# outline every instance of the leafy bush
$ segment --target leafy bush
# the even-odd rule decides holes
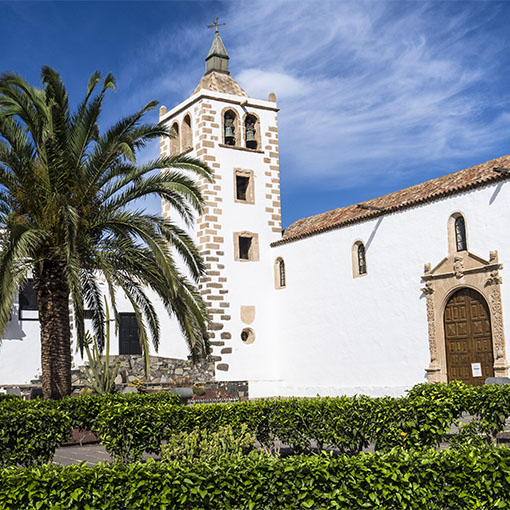
[[[5,409],[0,412],[0,466],[18,465],[29,466],[36,464],[50,462],[57,447],[70,436],[71,430],[70,419],[66,414],[56,410],[25,409],[21,411],[14,409]]]
[[[90,467],[76,465],[65,467],[49,465],[34,469],[11,468],[0,471],[0,509],[47,510],[57,508],[101,509],[105,510],[158,508],[186,510],[252,510],[325,509],[432,510],[445,509],[452,510],[508,508],[508,495],[510,491],[510,450],[506,448],[484,450],[408,452],[396,449],[388,454],[364,454],[352,457],[299,456],[282,459],[271,457],[245,457],[236,461],[228,460],[189,463],[151,461],[126,465],[107,464]]]
[[[252,434],[248,431],[248,426],[244,423],[239,430],[235,430],[231,425],[219,427],[217,431],[209,430],[194,429],[190,432],[183,432],[171,435],[166,444],[161,447],[161,459],[165,461],[170,461],[174,460],[191,462],[208,461],[237,461],[249,453],[254,451],[255,439]]]
[[[0,403],[4,402],[9,401],[21,400],[21,397],[17,396],[18,395],[10,394],[0,393]]]

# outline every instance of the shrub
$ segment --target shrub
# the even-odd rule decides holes
[[[452,510],[508,508],[508,495],[510,491],[510,450],[506,448],[493,448],[486,451],[473,450],[411,453],[398,449],[386,454],[364,454],[352,457],[299,456],[282,459],[271,457],[245,457],[236,461],[228,460],[188,463],[150,461],[125,465],[106,464],[89,467],[76,465],[65,467],[49,465],[34,469],[11,468],[0,471],[0,509],[47,510],[57,508],[101,509],[106,510],[160,508],[186,510],[252,510],[257,509],[278,510],[299,509],[328,510],[334,509],[423,510]]]
[[[70,419],[66,414],[56,410],[49,409],[45,410],[24,408],[21,412],[15,409],[3,409],[0,415],[0,466],[18,465],[29,466],[36,464],[50,462],[57,447],[70,436],[71,430]]]
[[[190,432],[183,432],[174,434],[168,439],[167,443],[161,447],[161,459],[165,461],[170,461],[174,460],[191,462],[208,461],[236,461],[249,453],[254,451],[255,439],[250,433],[246,424],[243,424],[239,430],[235,430],[231,425],[219,427],[217,431],[195,429]]]

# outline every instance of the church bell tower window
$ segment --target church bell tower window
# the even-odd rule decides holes
[[[192,143],[192,134],[191,121],[191,117],[188,113],[183,119],[182,130],[182,151],[186,151],[192,148],[193,144]]]
[[[180,143],[179,128],[179,124],[176,122],[174,122],[171,127],[170,134],[170,151],[171,155],[175,155],[180,153]]]
[[[236,145],[235,125],[236,115],[232,110],[228,110],[224,116],[224,144],[232,146]]]
[[[247,115],[245,122],[246,147],[252,149],[257,149],[256,129],[257,119],[252,115]]]

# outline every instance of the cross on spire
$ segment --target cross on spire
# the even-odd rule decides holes
[[[219,31],[218,27],[226,25],[226,23],[218,23],[219,18],[217,17],[213,23],[206,28],[211,28],[215,27],[215,32],[218,33],[219,33]]]

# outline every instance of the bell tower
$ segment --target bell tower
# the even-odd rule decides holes
[[[165,106],[160,109],[160,123],[170,127],[176,138],[161,140],[161,155],[185,153],[205,161],[213,171],[214,182],[200,182],[205,202],[204,212],[196,221],[195,231],[196,241],[206,265],[207,274],[201,281],[199,286],[211,319],[210,335],[217,380],[235,380],[259,378],[268,367],[268,350],[274,340],[270,334],[269,317],[271,313],[268,294],[274,287],[273,266],[269,245],[281,237],[281,222],[277,114],[278,110],[274,94],[266,101],[251,98],[229,73],[229,56],[221,38],[216,20],[212,26],[216,29],[210,49],[205,59],[206,69],[198,85],[191,96],[167,112]],[[162,214],[172,216],[170,204],[162,203]]]

